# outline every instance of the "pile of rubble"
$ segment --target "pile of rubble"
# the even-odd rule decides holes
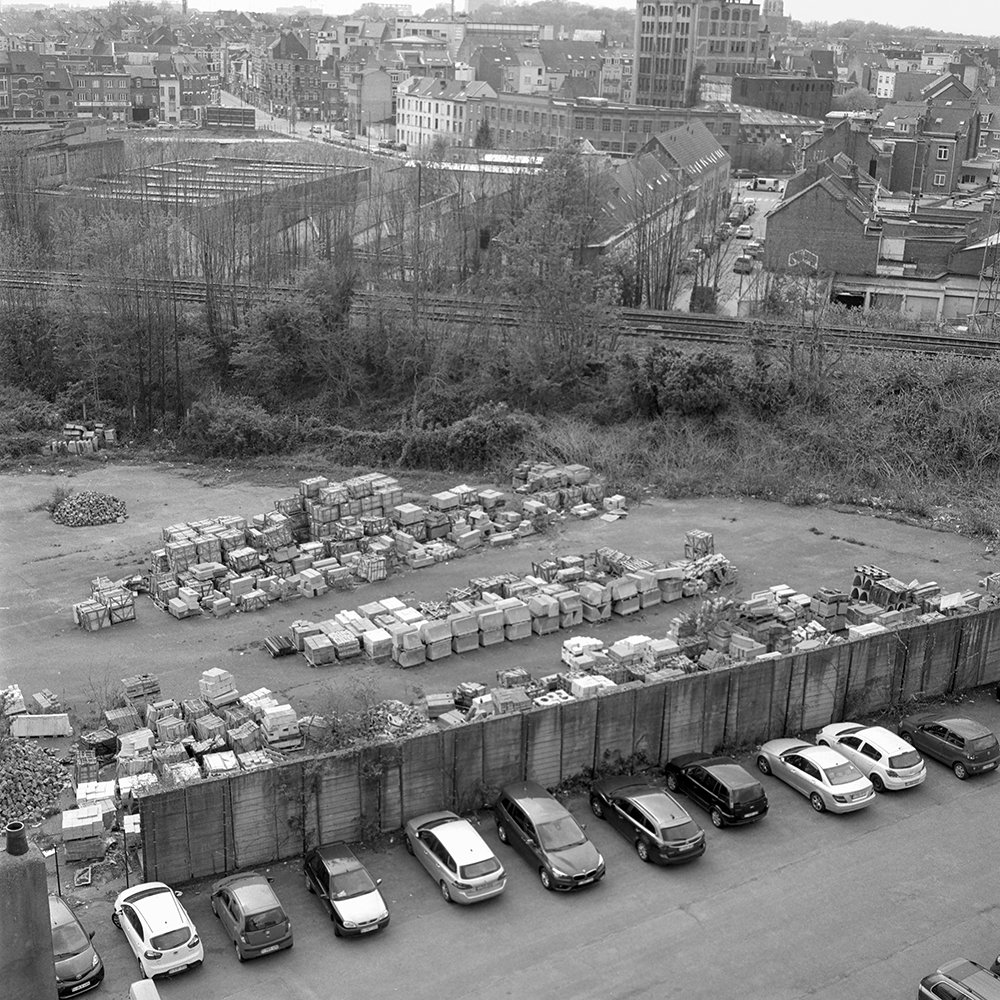
[[[54,811],[59,795],[69,784],[68,774],[51,752],[32,743],[10,738],[0,740],[0,827],[11,821],[21,821],[43,815],[48,811]]]
[[[52,512],[52,519],[60,524],[71,527],[92,526],[115,522],[122,523],[127,516],[125,501],[113,496],[93,491],[84,491],[70,496],[59,504]]]

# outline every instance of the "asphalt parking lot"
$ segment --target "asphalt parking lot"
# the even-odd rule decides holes
[[[210,909],[208,882],[185,886],[183,899],[206,944],[205,966],[159,985],[164,1000],[307,1000],[333,996],[437,1000],[533,998],[684,998],[688,1000],[902,1000],[913,997],[919,979],[950,958],[964,956],[989,964],[1000,945],[993,860],[1000,779],[995,773],[961,782],[944,766],[928,760],[928,778],[921,787],[880,796],[864,811],[840,816],[814,813],[807,800],[773,778],[764,778],[771,812],[755,826],[716,830],[696,806],[691,815],[708,830],[707,854],[688,865],[666,869],[643,864],[618,832],[590,814],[585,797],[574,798],[572,808],[606,858],[608,873],[602,883],[573,895],[547,893],[521,856],[499,843],[491,816],[482,813],[480,829],[509,872],[507,889],[501,897],[469,908],[446,904],[425,872],[398,842],[358,852],[382,887],[393,917],[388,928],[367,938],[337,939],[317,900],[307,893],[296,861],[266,868],[294,924],[295,946],[291,950],[240,965]],[[97,942],[109,971],[103,993],[124,998],[134,962],[122,935],[109,923],[110,903],[102,900],[89,905],[83,922],[98,931]],[[961,710],[996,729],[1000,724],[1000,707],[984,693]]]

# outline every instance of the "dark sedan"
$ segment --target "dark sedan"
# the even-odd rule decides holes
[[[60,895],[51,894],[48,898],[56,983],[59,998],[74,997],[97,987],[104,980],[105,971],[102,961],[92,943],[94,932],[87,932],[70,906]]]
[[[638,776],[618,776],[597,781],[591,788],[590,805],[595,816],[606,820],[634,845],[639,857],[644,861],[667,865],[689,862],[703,855],[706,845],[705,833],[680,804],[662,788]]]
[[[1000,746],[995,735],[986,727],[975,721],[947,713],[936,713],[907,717],[899,722],[898,731],[900,736],[925,754],[949,766],[960,780],[972,775],[996,769],[1000,760]]]
[[[767,796],[760,782],[735,761],[727,757],[716,757],[702,753],[690,753],[671,759],[664,769],[667,788],[672,792],[681,792],[707,810],[715,828],[756,822],[768,812]]]

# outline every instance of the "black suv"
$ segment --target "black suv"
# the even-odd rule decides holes
[[[606,874],[604,860],[571,813],[542,787],[531,781],[522,781],[504,786],[494,806],[497,834],[502,843],[512,846],[536,867],[543,887],[550,890],[572,890],[597,882]]]
[[[731,758],[715,757],[702,753],[690,753],[671,759],[665,767],[666,785],[671,792],[680,791],[709,811],[713,825],[718,828],[755,822],[767,813],[768,805],[766,794],[759,781]]]

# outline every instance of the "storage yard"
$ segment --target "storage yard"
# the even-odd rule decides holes
[[[179,883],[301,855],[304,843],[393,833],[410,814],[432,808],[476,809],[498,785],[528,771],[546,785],[617,756],[656,761],[693,749],[752,744],[925,692],[941,692],[995,680],[994,554],[983,543],[855,511],[783,507],[744,501],[651,502],[634,507],[600,495],[599,483],[512,483],[471,486],[443,481],[419,492],[378,474],[333,479],[311,475],[283,489],[246,483],[212,485],[188,471],[105,467],[88,472],[80,486],[122,500],[128,519],[72,530],[33,508],[51,492],[51,477],[29,476],[4,482],[4,625],[0,685],[24,735],[54,734],[53,741],[17,740],[16,748],[56,746],[67,767],[40,749],[32,757],[32,805],[63,810],[44,823],[67,870],[120,873],[121,847],[130,849],[133,874]],[[336,713],[363,682],[366,729],[338,735]],[[108,607],[106,626],[83,611],[89,603]],[[112,622],[113,599],[135,611]],[[4,800],[4,820],[26,802]]]

